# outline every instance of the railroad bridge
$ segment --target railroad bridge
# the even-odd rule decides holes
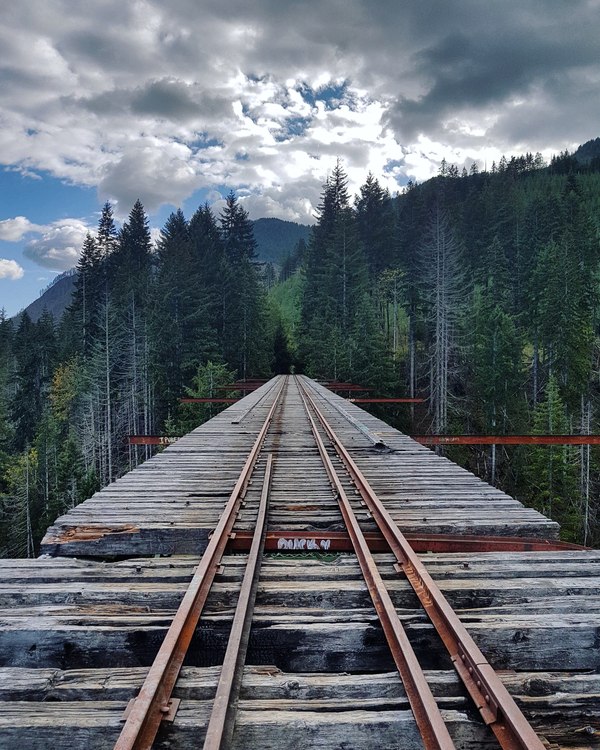
[[[286,748],[359,749],[600,748],[600,553],[559,542],[557,525],[306,377],[277,376],[57,520],[45,536],[38,560],[1,560],[0,673],[0,747],[6,750],[137,748]]]

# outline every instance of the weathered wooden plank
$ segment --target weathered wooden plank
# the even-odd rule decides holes
[[[266,711],[246,710],[243,701],[238,712],[232,748],[263,747],[284,750],[297,750],[298,745],[333,750],[343,747],[395,750],[400,746],[405,750],[421,750],[422,742],[410,711],[338,711],[332,712],[280,710]],[[0,705],[0,727],[4,750],[22,750],[24,741],[30,750],[45,750],[49,747],[68,750],[101,750],[112,748],[119,733],[123,704],[104,702],[88,706],[80,703],[40,704],[37,712],[30,712],[29,706],[16,703]],[[210,708],[210,703],[199,701],[182,701],[175,722],[162,729],[154,746],[159,750],[201,744]],[[487,730],[463,713],[455,711],[444,711],[443,715],[457,744],[465,750],[494,747]]]
[[[135,694],[143,682],[148,670],[144,667],[66,670],[55,669],[0,668],[0,701],[126,701]],[[291,673],[282,671],[273,665],[245,666],[241,697],[245,701],[259,700],[263,701],[287,699],[304,701],[341,699],[346,701],[378,698],[384,702],[390,698],[405,697],[405,692],[397,672],[366,674]],[[600,674],[576,672],[523,672],[501,671],[498,676],[518,702],[531,708],[548,709],[580,705],[585,708],[600,704]],[[175,689],[175,697],[194,700],[210,700],[214,695],[220,667],[184,667]],[[456,672],[451,670],[427,670],[425,674],[435,697],[463,697],[463,688]]]
[[[76,668],[91,666],[146,665],[150,663],[167,629],[170,612],[154,613],[141,609],[137,612],[108,607],[95,609],[93,615],[73,606],[70,612],[44,609],[44,615],[36,618],[17,611],[17,615],[0,621],[0,666]],[[361,610],[341,610],[328,614],[322,610],[298,610],[296,614],[258,609],[254,621],[248,657],[248,664],[274,664],[288,671],[378,671],[391,669],[392,663],[378,623],[373,615]],[[494,667],[504,669],[539,670],[564,669],[598,669],[600,662],[600,644],[597,613],[537,615],[534,610],[523,615],[505,613],[462,615],[465,625]],[[222,615],[212,614],[205,617],[192,642],[188,663],[197,666],[215,665],[223,655],[231,619],[231,611]],[[444,662],[445,652],[421,612],[401,613],[401,619],[417,654],[427,669]]]
[[[383,715],[388,722],[395,715],[394,740],[402,747],[411,746],[410,719],[403,688],[396,673],[369,675],[284,674],[271,666],[263,669],[246,667],[242,686],[239,743],[258,742],[255,734],[260,726],[267,727],[268,746],[285,746],[283,735],[293,726],[300,727],[295,742],[312,742],[313,732],[334,722],[340,727],[341,737],[353,747],[362,747],[364,727],[356,724],[358,720],[369,727],[367,747],[385,747],[388,740],[387,724],[372,720]],[[30,686],[30,702],[0,702],[0,729],[3,739],[15,740],[19,737],[30,748],[29,740],[40,737],[59,748],[69,739],[76,749],[85,737],[89,747],[110,747],[119,726],[119,713],[144,679],[145,669],[116,669],[67,672],[45,670],[0,670],[0,698],[5,698],[7,684],[16,685],[17,694]],[[598,675],[525,673],[500,675],[540,734],[570,745],[574,737],[597,724],[600,683]],[[168,747],[185,739],[191,723],[201,738],[219,669],[198,669],[186,667],[177,686],[175,695],[184,701],[173,726],[164,731],[157,747]],[[458,747],[488,747],[489,737],[478,723],[467,718],[466,703],[456,674],[451,671],[428,671],[426,676],[450,726]],[[64,732],[53,732],[57,722]],[[567,719],[557,724],[557,717]],[[248,723],[252,733],[246,734]]]

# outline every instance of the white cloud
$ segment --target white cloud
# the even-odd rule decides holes
[[[18,280],[24,276],[24,270],[16,261],[0,258],[0,279]]]
[[[23,216],[18,216],[13,218],[0,221],[0,240],[11,242],[19,242],[27,233],[43,231],[44,227],[33,223]]]
[[[244,188],[252,194],[253,210],[304,220],[311,215],[328,169],[338,155],[345,161],[354,191],[370,169],[394,191],[409,177],[421,179],[435,172],[441,157],[485,160],[492,151],[557,150],[598,135],[594,128],[600,117],[600,100],[594,95],[600,75],[597,45],[599,22],[592,2],[549,3],[540,14],[538,0],[506,0],[501,4],[434,0],[403,4],[393,0],[323,0],[309,14],[304,3],[232,0],[225,6],[215,0],[177,0],[75,4],[60,0],[33,0],[12,6],[1,28],[3,106],[0,115],[0,155],[5,166],[28,173],[40,170],[76,184],[98,187],[100,197],[116,200],[123,216],[138,196],[151,213],[164,204],[179,205],[197,189]],[[4,228],[13,237],[22,226]],[[396,165],[384,174],[388,161]],[[297,187],[305,191],[304,204]]]
[[[86,234],[91,229],[83,222],[76,219],[64,219],[46,227],[40,237],[30,240],[26,245],[23,252],[26,257],[44,267],[58,271],[63,271],[75,266],[78,260]]]

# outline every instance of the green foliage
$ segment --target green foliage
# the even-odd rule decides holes
[[[277,310],[276,315],[280,318],[292,348],[296,351],[298,340],[298,333],[301,320],[301,304],[304,292],[305,279],[303,272],[297,272],[284,281],[273,286],[268,295],[268,300]]]
[[[300,350],[308,372],[317,376],[336,379],[349,377],[352,369],[353,340],[352,334],[356,313],[368,284],[368,275],[365,255],[359,237],[355,214],[350,206],[347,188],[347,178],[339,162],[324,187],[319,212],[319,221],[315,227],[306,253],[304,294],[302,306],[302,328]]]
[[[478,420],[484,433],[493,434],[517,433],[525,426],[523,418],[526,412],[523,365],[523,333],[517,328],[514,317],[507,312],[488,286],[487,291],[480,287],[475,287],[471,316],[471,351],[470,360],[474,369],[474,375],[472,379],[473,421]]]
[[[227,257],[232,264],[237,264],[245,260],[253,260],[256,256],[257,243],[254,237],[252,224],[249,219],[247,211],[239,203],[233,191],[231,191],[226,198],[226,204],[221,214],[221,235]]]
[[[196,372],[191,380],[191,385],[185,387],[184,392],[187,397],[196,398],[212,398],[226,396],[230,394],[219,387],[235,382],[235,372],[229,369],[225,364],[209,361],[205,364],[198,366]],[[177,436],[185,434],[219,413],[227,405],[217,404],[179,404],[165,422],[165,429],[167,434]]]
[[[23,453],[13,457],[6,470],[5,479],[7,487],[6,495],[0,497],[0,548],[2,556],[11,557],[35,557],[35,546],[33,530],[34,519],[40,512],[40,498],[37,489],[36,477],[38,468],[38,458],[36,450],[28,447]]]
[[[579,512],[577,449],[570,446],[550,446],[537,446],[531,450],[527,469],[529,483],[529,496],[533,505],[546,515],[556,520],[561,524],[563,537],[570,540],[577,538],[580,524]],[[535,408],[533,418],[533,434],[567,434],[570,430],[565,403],[561,398],[557,381],[551,375],[544,391],[544,398]]]

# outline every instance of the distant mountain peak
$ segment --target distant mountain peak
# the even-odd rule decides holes
[[[575,151],[574,156],[580,163],[586,164],[595,159],[600,158],[600,138],[594,138],[596,139],[590,140],[583,144]]]
[[[258,245],[257,252],[259,261],[274,263],[272,264],[280,266],[287,255],[291,254],[300,239],[308,241],[310,230],[310,226],[276,218],[261,218],[253,221],[254,234]]]

